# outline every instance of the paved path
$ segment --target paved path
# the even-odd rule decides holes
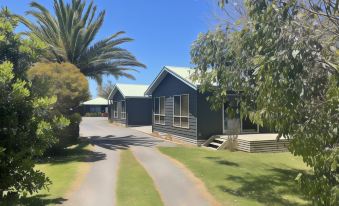
[[[139,161],[150,175],[159,191],[162,198],[166,206],[204,206],[211,205],[194,182],[191,180],[185,172],[166,157],[158,151],[151,148],[139,147],[134,147],[132,150],[134,154]]]
[[[72,193],[64,204],[66,205],[97,206],[111,206],[115,205],[116,199],[115,193],[117,172],[119,161],[119,149],[131,148],[135,156],[151,176],[165,204],[169,206],[177,206],[192,205],[196,206],[211,205],[202,193],[203,193],[190,177],[179,167],[162,154],[155,149],[155,146],[175,146],[174,144],[160,140],[141,132],[127,128],[117,127],[109,124],[106,118],[83,118],[80,129],[81,135],[90,139],[91,143],[95,145],[94,150],[98,155],[93,160],[93,164],[89,172],[82,183]]]

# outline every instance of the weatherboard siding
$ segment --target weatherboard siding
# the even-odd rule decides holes
[[[126,106],[127,118],[128,126],[149,125],[153,124],[152,123],[152,99],[150,98],[127,98],[126,101]]]
[[[152,94],[153,103],[152,104],[152,110],[154,110],[154,97],[160,97],[165,96],[165,125],[155,124],[153,120],[153,131],[174,135],[173,136],[177,136],[181,139],[196,144],[197,138],[197,91],[187,85],[172,75],[168,73],[165,78],[161,82]],[[173,126],[173,96],[182,94],[189,94],[189,128],[182,128]]]
[[[212,136],[212,135],[221,134],[223,133],[223,120],[222,109],[215,111],[211,109],[211,105],[206,99],[210,94],[207,93],[203,94],[199,92],[198,95],[198,122],[197,126],[198,130],[198,141],[199,139],[201,143],[202,142]]]

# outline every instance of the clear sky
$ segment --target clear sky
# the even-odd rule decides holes
[[[214,26],[213,10],[215,9],[215,0],[94,0],[94,3],[98,6],[98,10],[106,10],[106,15],[104,23],[96,38],[98,40],[116,32],[121,30],[126,31],[126,36],[133,38],[135,40],[122,46],[133,53],[139,61],[147,65],[147,69],[141,69],[139,73],[135,73],[136,80],[130,80],[125,78],[121,78],[117,80],[112,77],[105,78],[105,81],[110,80],[114,83],[116,82],[123,83],[150,84],[164,65],[181,66],[190,66],[190,57],[189,52],[192,43],[200,32],[205,32]],[[32,0],[0,0],[0,7],[6,6],[14,13],[22,15],[29,9],[29,4]],[[36,0],[51,10],[53,7],[53,0]],[[96,97],[96,84],[92,79],[90,82],[90,90],[93,97]],[[25,28],[22,26],[17,29],[21,30]]]

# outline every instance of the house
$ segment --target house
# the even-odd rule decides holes
[[[131,126],[152,125],[152,101],[151,97],[143,95],[148,87],[148,85],[124,84],[115,84],[108,98],[109,106],[109,119],[114,122],[123,124],[127,126]]]
[[[80,111],[81,115],[98,116],[106,116],[108,112],[108,100],[100,97],[93,99],[82,103],[80,106]]]
[[[199,92],[199,85],[191,80],[192,69],[180,67],[165,66],[145,92],[145,95],[152,96],[153,103],[152,119],[153,117],[152,128],[153,132],[169,134],[174,138],[198,145],[202,144],[213,135],[220,134],[226,134],[237,130],[243,133],[255,133],[259,132],[259,127],[246,120],[240,120],[240,118],[230,118],[226,111],[226,110],[230,103],[225,103],[223,108],[217,111],[210,110],[210,104],[206,99],[209,94],[203,94]],[[231,94],[228,98],[234,98]]]

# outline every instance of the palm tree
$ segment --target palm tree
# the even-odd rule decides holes
[[[93,43],[95,37],[104,22],[105,10],[96,15],[97,8],[92,2],[86,7],[86,1],[78,0],[72,0],[71,4],[65,4],[63,0],[54,0],[54,8],[55,16],[52,16],[50,12],[43,6],[37,2],[33,2],[29,5],[33,8],[25,13],[32,16],[36,19],[35,23],[30,21],[20,15],[19,20],[30,29],[29,35],[33,35],[45,43],[48,48],[44,56],[48,61],[64,62],[68,61],[76,65],[81,71],[85,75],[96,80],[101,85],[102,75],[112,75],[117,78],[123,76],[130,78],[135,78],[129,73],[131,70],[138,71],[133,67],[140,67],[145,68],[146,66],[138,61],[130,52],[118,46],[124,43],[134,40],[126,37],[119,37],[126,32],[120,31],[103,40]]]

